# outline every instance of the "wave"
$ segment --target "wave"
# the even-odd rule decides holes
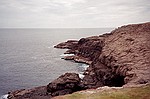
[[[84,68],[80,70],[83,70],[81,71],[80,71],[79,76],[82,80],[83,79],[85,75],[83,75],[84,71],[85,70],[90,66],[86,64],[82,64],[80,67]]]
[[[8,98],[8,94],[4,95],[3,94],[0,98],[1,99],[8,99],[7,96]]]
[[[83,79],[85,75],[79,73],[79,78],[82,79]]]
[[[67,56],[74,56],[74,54],[63,54],[59,55],[64,57]]]
[[[82,64],[82,66],[84,69],[85,70],[90,66],[86,64]]]

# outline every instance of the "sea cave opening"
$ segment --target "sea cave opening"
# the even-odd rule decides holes
[[[122,87],[125,83],[124,79],[125,77],[125,76],[115,75],[114,77],[107,82],[106,81],[105,86],[116,87]]]

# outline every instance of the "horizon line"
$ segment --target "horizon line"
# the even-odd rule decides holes
[[[114,27],[63,27],[65,28],[60,27],[56,28],[55,26],[54,28],[48,27],[0,27],[0,29],[92,29],[105,28],[116,28]]]

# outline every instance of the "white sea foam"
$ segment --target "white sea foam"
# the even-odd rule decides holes
[[[82,66],[84,69],[85,70],[90,66],[86,64],[82,64]]]
[[[63,54],[59,55],[64,57],[67,56],[74,56],[74,54]]]
[[[79,78],[83,79],[84,77],[84,75],[83,74],[79,74]]]
[[[82,64],[81,66],[83,69],[82,68],[82,72],[79,73],[79,77],[82,79],[83,79],[85,75],[83,75],[84,71],[85,70],[90,66],[86,64]]]
[[[8,99],[7,96],[8,98],[8,94],[4,95],[3,94],[0,98],[1,99]]]

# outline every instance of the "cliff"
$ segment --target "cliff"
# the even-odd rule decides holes
[[[79,78],[78,74],[72,73],[67,73],[63,75],[62,75],[57,79],[50,83],[46,86],[44,87],[36,88],[36,90],[31,90],[15,91],[10,93],[9,97],[12,99],[21,99],[37,97],[41,97],[45,99],[55,96],[67,94],[82,90],[100,87],[104,86],[117,87],[128,87],[135,86],[141,84],[149,84],[150,82],[150,22],[148,22],[148,23],[128,25],[120,27],[112,31],[111,33],[105,34],[99,36],[95,36],[84,38],[82,38],[78,41],[74,40],[70,40],[66,42],[61,43],[55,46],[55,48],[70,49],[64,53],[71,54],[75,54],[72,56],[68,56],[64,57],[64,59],[69,60],[75,60],[73,61],[89,64],[89,67],[84,71],[84,75],[83,80]]]
[[[87,86],[87,88],[92,88],[94,87],[107,85],[110,86],[116,86],[140,84],[149,83],[150,81],[150,21],[149,23],[128,25],[120,27],[116,29],[109,34],[105,34],[103,35],[90,37],[81,39],[76,43],[77,41],[70,42],[68,41],[57,45],[56,48],[67,48],[71,49],[66,52],[67,53],[71,53],[76,54],[70,58],[70,56],[63,58],[66,59],[71,59],[80,62],[90,63],[90,64],[89,68],[85,71],[85,77],[83,78],[83,82],[84,86]]]

